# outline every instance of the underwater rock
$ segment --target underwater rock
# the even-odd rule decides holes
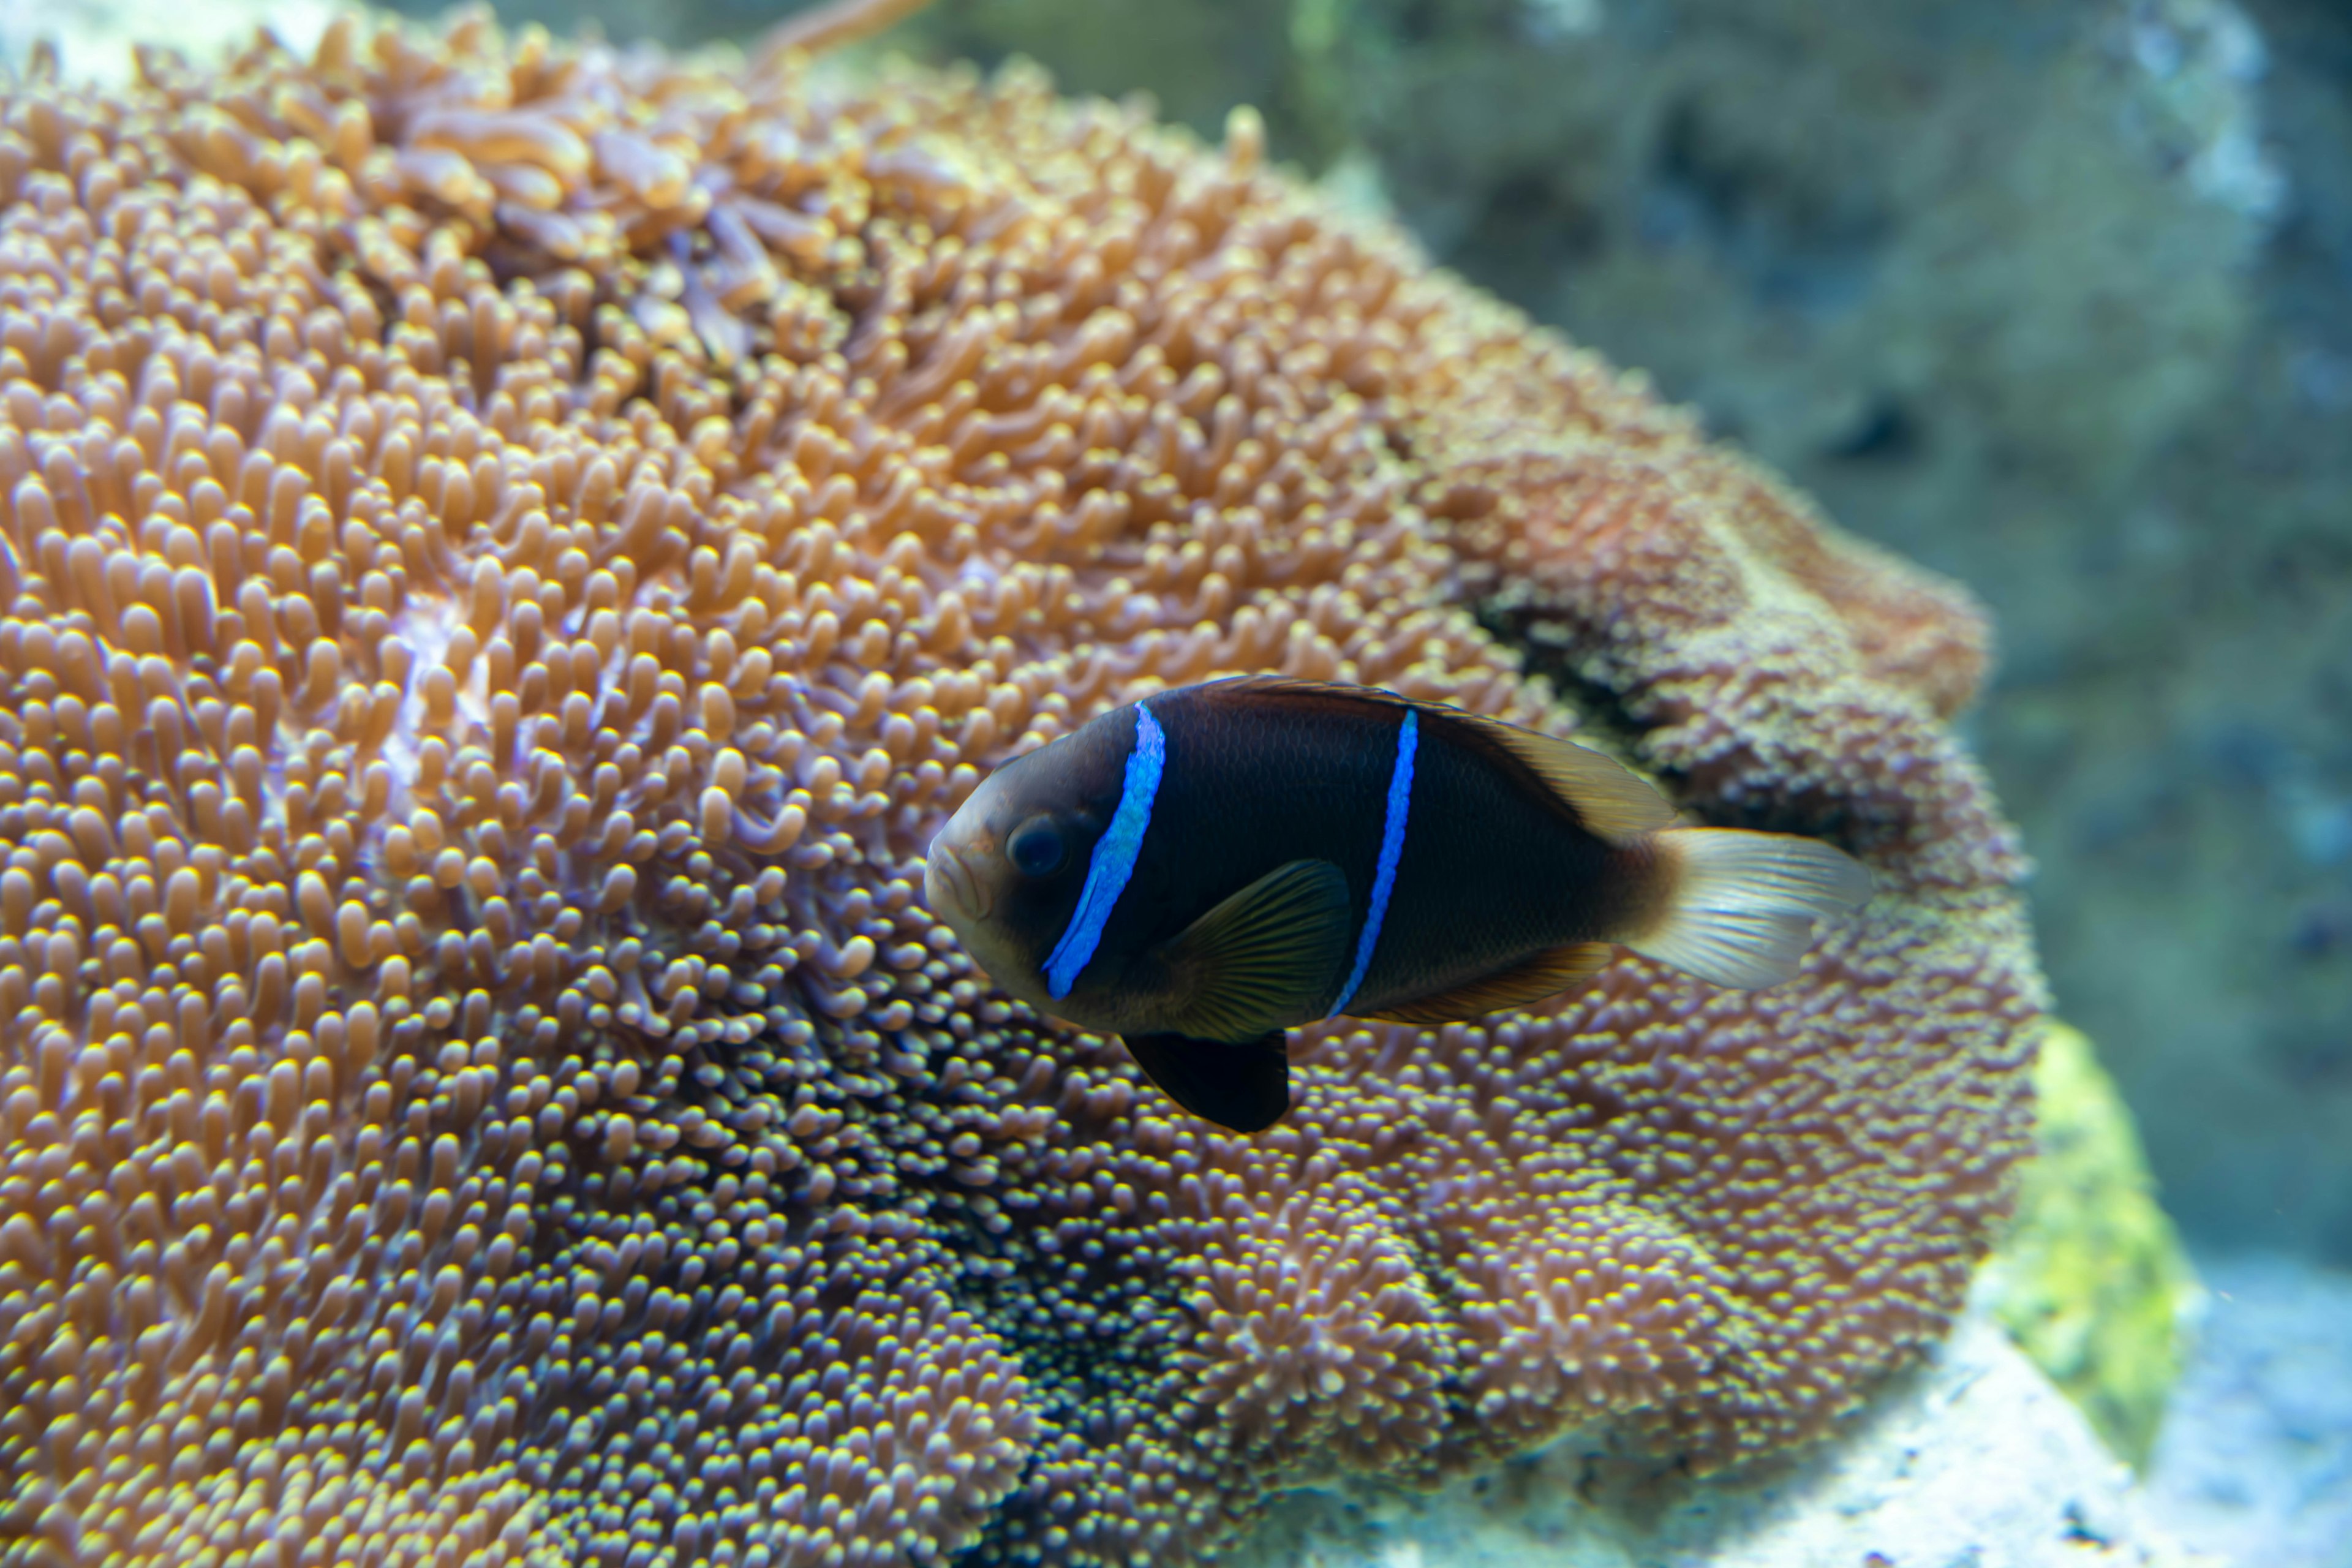
[[[2147,1475],[2149,1512],[2184,1543],[2228,1563],[2273,1568],[2344,1568],[2352,1562],[2352,1274],[2285,1254],[2201,1255],[2198,1263],[2210,1289],[2208,1306]]]
[[[1704,1469],[1818,1436],[1944,1332],[2013,1197],[2040,1000],[2011,834],[1949,725],[1984,668],[1984,621],[1963,591],[1862,545],[1621,376],[1267,169],[1253,116],[1211,150],[1127,110],[1057,100],[1033,73],[827,77],[795,58],[685,62],[460,20],[436,37],[345,18],[300,56],[261,43],[215,70],[152,50],[122,88],[63,87],[37,68],[0,105],[0,1378],[1,1523],[45,1557],[803,1563],[1174,1563],[1215,1551],[1282,1486],[1329,1473],[1435,1480],[1595,1425]],[[1319,1026],[1295,1038],[1293,1114],[1262,1137],[1231,1137],[1176,1111],[1111,1041],[1070,1033],[994,992],[917,897],[924,844],[987,767],[1159,686],[1258,668],[1377,684],[1618,746],[1697,819],[1829,836],[1872,865],[1880,891],[1773,992],[1725,994],[1625,956],[1572,995],[1468,1027]]]
[[[2037,1109],[2036,1155],[2025,1166],[2017,1219],[1989,1267],[1986,1286],[1994,1316],[2027,1353],[2080,1407],[2109,1447],[2137,1467],[2145,1466],[2188,1349],[2189,1325],[2203,1297],[2171,1222],[2158,1204],[2131,1120],[2085,1037],[2054,1021],[2044,1031],[2035,1077]]]
[[[1538,1456],[1422,1499],[1359,1485],[1340,1494],[1294,1497],[1229,1562],[1232,1568],[2210,1568],[2212,1560],[2183,1552],[2151,1517],[2149,1503],[2076,1411],[1980,1310],[1967,1318],[1925,1367],[1900,1376],[1828,1444],[1716,1480],[1664,1473],[1571,1436]]]

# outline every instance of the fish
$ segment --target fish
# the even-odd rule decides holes
[[[1263,1131],[1289,1109],[1286,1029],[1340,1016],[1430,1026],[1529,1005],[1591,976],[1624,947],[1720,987],[1762,989],[1791,977],[1811,943],[1812,922],[1848,915],[1871,896],[1870,874],[1840,848],[1811,837],[1678,824],[1675,806],[1639,775],[1600,751],[1469,711],[1377,689],[1253,675],[1163,690],[1108,711],[990,773],[934,837],[925,858],[925,900],[996,986],[1081,1030],[1119,1037],[1143,1072],[1188,1112],[1240,1132]]]

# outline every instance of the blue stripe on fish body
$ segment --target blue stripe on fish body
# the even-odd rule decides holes
[[[1368,911],[1359,940],[1352,968],[1329,1013],[1343,1013],[1365,977],[1377,943],[1392,890],[1406,834],[1418,734],[1417,714],[1408,708],[1399,731],[1396,754],[1387,795],[1381,842]]]
[[[1165,734],[1144,704],[1138,703],[1135,742],[1126,763],[1120,797],[1109,826],[1095,845],[1078,902],[1067,927],[1047,958],[1044,972],[1049,996],[1056,1000],[1066,997],[1096,952],[1111,914],[1132,875],[1151,818],[1153,802],[1165,768]]]

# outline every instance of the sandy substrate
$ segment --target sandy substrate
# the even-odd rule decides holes
[[[1969,1316],[1931,1364],[1896,1380],[1836,1440],[1738,1478],[1697,1482],[1602,1453],[1571,1436],[1541,1456],[1426,1498],[1343,1489],[1294,1496],[1231,1568],[2216,1568],[2204,1558],[2180,1552],[2150,1516],[2126,1468],[2105,1450],[2074,1408],[1980,1312]]]
[[[1801,1458],[1734,1479],[1696,1484],[1601,1457],[1571,1437],[1542,1456],[1425,1499],[1345,1490],[1298,1494],[1280,1509],[1235,1568],[2076,1568],[2125,1563],[2177,1568],[2352,1568],[2352,1275],[2280,1255],[2203,1258],[2210,1300],[2145,1485],[2135,1486],[2049,1384],[1981,1317],[1966,1322],[1934,1364],[1893,1384],[1842,1437]]]
[[[2200,1270],[2212,1295],[2198,1348],[2168,1415],[2147,1488],[2148,1514],[2181,1542],[2243,1568],[2352,1568],[2352,1273],[2320,1268],[2300,1259],[2270,1255],[2200,1259]]]

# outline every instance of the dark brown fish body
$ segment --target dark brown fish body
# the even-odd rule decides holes
[[[1347,879],[1349,931],[1360,931],[1373,891],[1402,709],[1312,690],[1278,698],[1251,693],[1237,680],[1170,693],[1151,705],[1174,760],[1154,804],[1152,835],[1168,851],[1144,854],[1104,936],[1103,952],[1144,956],[1177,935],[1202,911],[1286,863],[1305,858],[1333,863]],[[1515,761],[1469,750],[1450,726],[1423,717],[1420,725],[1408,821],[1379,941],[1349,1007],[1362,1016],[1472,981],[1547,948],[1605,938],[1622,925],[1638,882],[1612,862],[1627,854],[1564,817],[1543,784]],[[1330,974],[1325,1009],[1337,1003],[1345,966]]]
[[[1768,984],[1791,969],[1810,918],[1857,902],[1867,883],[1843,855],[1809,840],[1671,826],[1672,808],[1636,777],[1600,753],[1476,716],[1374,691],[1255,677],[1168,691],[1108,714],[992,775],[934,843],[930,901],[1005,989],[1080,1026],[1124,1035],[1144,1068],[1192,1109],[1236,1125],[1280,1115],[1280,1029],[1339,1012],[1429,1024],[1536,999],[1593,970],[1622,942],[1727,984]]]

